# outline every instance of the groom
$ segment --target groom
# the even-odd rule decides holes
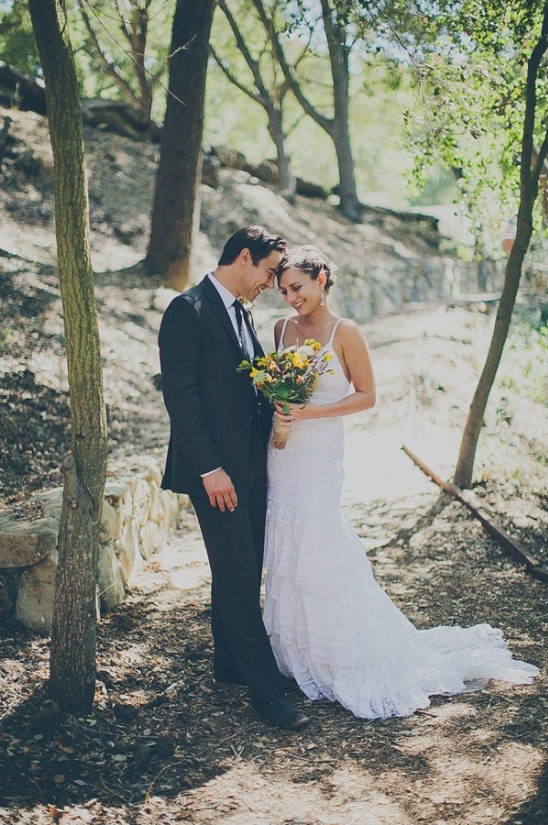
[[[236,371],[241,360],[263,352],[239,297],[250,304],[264,290],[273,287],[277,269],[286,254],[286,241],[259,226],[248,226],[235,233],[226,243],[217,267],[195,286],[173,299],[162,319],[159,336],[163,394],[172,427],[162,488],[190,495],[202,532],[212,574],[211,621],[214,644],[214,676],[217,682],[248,685],[253,705],[267,722],[281,728],[297,729],[309,722],[306,716],[283,701],[283,678],[279,672],[262,619],[260,597],[266,510],[266,447],[273,413],[263,397],[256,393],[247,375]]]

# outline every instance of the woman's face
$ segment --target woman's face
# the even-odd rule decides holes
[[[320,301],[320,286],[325,283],[325,276],[321,272],[317,279],[312,279],[310,275],[302,270],[294,267],[290,267],[283,272],[279,281],[279,290],[285,301],[300,315],[306,315],[316,309]]]

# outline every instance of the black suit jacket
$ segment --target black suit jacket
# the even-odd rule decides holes
[[[254,479],[254,463],[259,462],[258,472],[265,472],[266,446],[272,419],[272,410],[261,394],[255,394],[248,373],[237,373],[238,365],[244,357],[230,318],[217,289],[207,277],[198,284],[175,298],[166,309],[160,327],[159,340],[163,395],[171,423],[171,435],[162,487],[177,492],[192,494],[205,494],[201,475],[222,466],[230,476],[237,491],[249,488]],[[256,355],[264,352],[256,339]],[[252,448],[260,454],[250,461]]]

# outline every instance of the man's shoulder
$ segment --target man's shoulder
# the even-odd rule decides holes
[[[203,282],[193,286],[186,290],[178,297],[181,301],[185,301],[194,307],[199,314],[201,310],[202,302],[204,295]]]
[[[199,316],[203,305],[203,300],[207,295],[208,288],[207,285],[207,278],[204,278],[201,282],[189,288],[174,298],[171,302],[170,306],[182,308],[186,306],[191,306]]]

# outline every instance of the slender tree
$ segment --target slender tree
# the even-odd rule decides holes
[[[278,77],[276,61],[265,69],[262,64],[265,56],[272,58],[271,50],[262,43],[250,43],[244,32],[243,27],[233,12],[227,0],[219,0],[219,5],[231,29],[236,45],[248,68],[253,83],[247,83],[238,71],[233,68],[225,55],[218,52],[216,47],[210,44],[210,50],[216,62],[233,85],[261,106],[266,111],[269,134],[276,148],[276,162],[279,174],[278,186],[283,195],[292,199],[296,190],[296,181],[291,169],[291,161],[287,149],[287,131],[284,126],[284,102],[290,86],[282,74],[281,82]],[[247,18],[252,8],[252,3],[247,8],[240,5],[238,9],[239,15]],[[302,48],[300,58],[304,57],[307,48]]]
[[[50,675],[51,688],[61,705],[71,710],[86,711],[91,707],[94,695],[96,667],[96,575],[99,535],[107,457],[106,426],[100,346],[89,241],[88,200],[84,156],[82,121],[72,46],[70,41],[64,0],[29,0],[29,7],[45,82],[50,138],[54,157],[56,231],[60,287],[63,305],[72,425],[72,450],[63,462],[65,480],[58,550],[58,565],[51,646]]]
[[[539,179],[548,151],[548,131],[544,122],[544,134],[540,148],[535,150],[533,140],[538,125],[537,116],[537,97],[539,84],[544,82],[544,71],[539,78],[539,73],[548,48],[548,3],[543,3],[541,32],[528,60],[524,94],[525,104],[520,162],[520,196],[516,227],[516,236],[507,262],[503,288],[496,316],[495,325],[486,361],[473,398],[464,431],[454,477],[455,484],[466,488],[471,484],[477,446],[490,393],[499,366],[510,325],[525,256],[528,249],[533,229],[533,210],[539,189]]]
[[[151,230],[145,265],[146,271],[160,275],[174,288],[182,290],[188,281],[190,258],[196,203],[201,166],[201,150],[204,114],[205,85],[209,50],[209,38],[216,0],[177,0],[171,41],[168,96],[151,221]]]
[[[332,99],[333,113],[332,117],[325,116],[311,101],[288,58],[273,16],[269,11],[264,0],[253,0],[260,18],[270,37],[273,51],[292,92],[305,113],[313,119],[332,139],[336,151],[339,177],[338,192],[341,212],[351,220],[357,222],[361,221],[361,207],[357,193],[350,135],[349,112],[349,57],[355,38],[351,30],[350,20],[351,4],[334,0],[320,0],[321,19],[327,45],[332,79]],[[301,14],[303,24],[309,20],[305,9]],[[307,25],[315,29],[318,21],[314,20]],[[302,6],[300,2],[295,7]]]

